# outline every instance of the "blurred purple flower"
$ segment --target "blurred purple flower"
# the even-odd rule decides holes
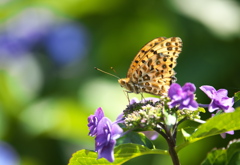
[[[140,103],[139,102],[139,100],[135,97],[130,100],[130,104]]]
[[[197,103],[194,99],[194,93],[196,89],[195,85],[191,83],[187,83],[182,87],[178,84],[177,83],[173,83],[170,87],[170,88],[168,92],[168,96],[169,96],[171,100],[172,101],[168,103],[170,109],[176,106],[180,106],[177,108],[181,109],[184,109],[195,110],[198,108],[198,104]]]
[[[226,137],[226,134],[234,135],[234,131],[230,131],[220,134],[223,139],[227,138]]]
[[[47,49],[47,50],[52,57],[54,61],[56,61],[58,64],[63,65],[73,62],[80,59],[86,54],[87,50],[87,38],[88,40],[86,31],[82,26],[78,26],[74,24],[70,24],[59,25],[51,30],[46,38],[45,45]]]
[[[159,98],[151,97],[147,97],[149,98],[145,98],[140,102],[144,102],[151,101],[154,103],[160,100]]]
[[[99,107],[95,112],[95,114],[94,115],[90,115],[88,118],[88,126],[90,131],[88,135],[91,136],[96,136],[97,132],[97,127],[101,119],[104,117],[104,113],[101,107]]]
[[[0,31],[0,54],[7,55],[12,55],[15,57],[18,55],[23,55],[35,48],[39,49],[38,47],[42,48],[42,42],[46,49],[46,50],[52,58],[57,64],[62,65],[68,64],[72,62],[77,61],[85,55],[87,51],[88,41],[87,33],[84,27],[75,24],[71,22],[55,23],[60,21],[56,17],[51,11],[39,8],[35,8],[28,8],[10,19],[4,26],[5,28]]]
[[[116,143],[116,139],[120,137],[123,131],[120,126],[116,123],[111,122],[107,117],[103,117],[99,122],[97,126],[97,132],[95,140],[95,151],[99,152],[98,153],[98,159],[101,158],[106,158],[109,162],[113,162],[114,160],[114,156],[113,151],[114,153],[114,147]]]
[[[223,112],[230,112],[234,111],[233,105],[234,103],[234,97],[230,98],[227,96],[228,92],[226,89],[219,89],[217,92],[215,88],[211,86],[205,85],[206,86],[201,86],[200,88],[211,100],[211,102],[208,107],[209,107],[209,112],[212,112],[216,110],[221,109],[225,111]]]
[[[20,12],[20,13],[13,17],[7,22],[6,27],[6,33],[12,36],[12,39],[18,40],[24,45],[31,47],[37,43],[45,37],[49,30],[55,23],[56,17],[50,10],[41,8],[34,7],[30,7]]]
[[[117,118],[115,122],[118,123],[123,123],[124,121],[124,116],[122,112]]]
[[[54,20],[52,13],[48,10],[44,10],[39,8],[27,8],[15,16],[10,18],[4,25],[4,29],[1,29],[0,40],[0,54],[9,55],[7,56],[12,55],[15,57],[18,55],[22,55],[27,52],[41,40],[43,39],[51,27],[52,27]]]
[[[142,131],[142,133],[144,133],[147,138],[151,140],[156,140],[159,135],[159,133],[155,131]]]
[[[1,142],[0,140],[0,165],[18,165],[19,163],[19,159],[18,155],[14,149],[8,144],[4,142]]]
[[[6,34],[1,34],[0,37],[0,46],[1,44],[0,50],[0,54],[3,55],[7,56],[12,55],[12,57],[17,57],[15,56],[21,55],[27,51],[29,49],[28,46],[24,45],[20,40],[16,38],[12,38],[12,37],[5,33]]]

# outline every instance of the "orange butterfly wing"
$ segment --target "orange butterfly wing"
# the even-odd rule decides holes
[[[131,64],[127,74],[127,78],[119,80],[119,83],[128,90],[132,92],[137,93],[144,92],[156,95],[165,95],[167,92],[169,87],[172,83],[176,81],[175,74],[176,74],[173,68],[177,65],[176,60],[180,53],[182,49],[182,40],[178,37],[164,38],[166,37],[160,37],[155,39],[154,39],[145,45],[138,53],[135,57]]]

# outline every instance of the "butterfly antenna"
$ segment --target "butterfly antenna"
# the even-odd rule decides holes
[[[117,74],[116,70],[112,67],[109,68],[112,70],[113,70],[113,72]]]
[[[96,67],[93,68],[99,71],[109,75],[117,78],[119,79],[121,78],[115,75],[102,70]]]
[[[113,67],[109,68],[118,76],[118,74],[114,68]]]

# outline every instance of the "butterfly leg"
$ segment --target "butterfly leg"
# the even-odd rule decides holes
[[[129,104],[130,106],[130,101],[128,93],[131,93],[129,91],[123,90],[125,96],[127,97]]]
[[[141,95],[141,101],[144,102],[146,101],[144,97],[142,92],[140,93]]]

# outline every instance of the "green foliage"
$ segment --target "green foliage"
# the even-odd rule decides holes
[[[95,165],[105,165],[110,164],[115,165],[119,165],[133,158],[144,155],[149,154],[162,154],[166,155],[169,153],[168,152],[164,150],[154,149],[150,149],[141,145],[135,144],[123,144],[115,148],[114,153],[115,161],[112,163],[108,162],[105,158],[97,159],[97,153],[93,151],[85,150],[81,150],[74,153],[68,165],[90,165],[88,164]]]
[[[213,136],[219,134],[224,133],[228,131],[235,130],[239,130],[240,128],[240,119],[239,121],[240,115],[240,108],[237,108],[234,112],[230,113],[223,113],[213,117],[206,121],[207,122],[203,124],[198,127],[195,132],[190,135],[192,136],[186,137],[187,141],[177,147],[177,151],[178,151],[189,144],[210,136]]]
[[[197,141],[207,137],[212,136],[223,133],[233,130],[240,130],[240,120],[238,120],[240,117],[240,107],[235,112],[229,113],[223,113],[213,117],[208,120],[203,124],[198,127],[195,132],[190,135],[182,128],[182,132],[185,137],[186,141],[175,148],[177,151]],[[164,150],[155,149],[155,148],[151,141],[146,138],[142,133],[129,132],[126,135],[119,139],[117,143],[122,144],[115,148],[114,152],[115,160],[113,164],[121,164],[129,160],[138,156],[149,154],[168,154],[168,151]],[[203,165],[214,164],[221,164],[226,161],[230,162],[234,162],[238,161],[238,155],[235,154],[240,150],[240,143],[234,143],[231,144],[227,151],[223,150],[213,150],[208,156]],[[70,161],[69,165],[75,165],[100,164],[111,164],[107,160],[103,159],[97,160],[97,153],[92,151],[86,150],[80,150],[74,154]],[[130,144],[131,143],[138,143],[136,144]],[[127,142],[128,144],[123,144]]]
[[[75,17],[79,15],[84,15],[90,13],[101,13],[112,8],[116,8],[122,2],[118,1],[114,1],[114,2],[110,0],[99,1],[91,0],[90,1],[84,0],[80,1],[70,0],[71,1],[63,0],[59,4],[58,1],[54,1],[36,0],[28,0],[24,1],[15,1],[11,3],[10,3],[6,6],[0,4],[0,16],[1,18],[5,18],[11,16],[17,12],[15,11],[19,11],[30,6],[40,6],[51,9],[52,10],[56,12],[70,16],[74,18]],[[103,3],[106,5],[101,5]]]
[[[234,102],[236,102],[240,100],[240,91],[239,91],[235,93],[234,96]]]
[[[155,147],[152,142],[153,141],[151,141],[142,133],[130,132],[128,133],[122,137],[118,139],[117,140],[117,145],[121,144],[132,143],[141,145],[145,146],[150,149],[154,149]]]
[[[204,165],[225,165],[226,159],[227,161],[227,157],[226,150],[224,149],[217,150],[215,149],[209,153],[208,154],[206,160],[201,164]]]
[[[203,163],[200,165],[238,165],[240,162],[240,140],[233,140],[235,141],[231,141],[226,149],[225,148],[221,149],[215,149],[210,152],[207,156]]]

